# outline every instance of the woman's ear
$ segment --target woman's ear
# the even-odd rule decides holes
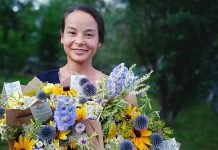
[[[101,42],[99,42],[98,47],[99,48],[101,48],[102,45]]]
[[[62,45],[63,43],[63,32],[60,32],[60,41]]]

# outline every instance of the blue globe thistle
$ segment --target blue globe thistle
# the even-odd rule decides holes
[[[134,150],[134,146],[132,142],[130,140],[126,139],[124,139],[120,144],[120,150]]]
[[[88,79],[84,77],[85,78],[81,78],[79,82],[79,85],[82,86],[85,84],[90,82],[90,80],[88,80]]]
[[[50,141],[54,139],[55,135],[55,129],[53,127],[49,126],[45,126],[41,128],[38,133],[39,138],[43,141]]]
[[[79,101],[81,104],[85,104],[88,100],[86,97],[82,96],[80,98],[79,96]]]
[[[0,118],[1,120],[4,116],[5,112],[5,108],[1,106],[0,107]]]
[[[48,95],[43,91],[41,91],[37,93],[36,98],[40,100],[44,100],[48,98]]]
[[[148,124],[148,118],[144,117],[146,116],[140,115],[136,117],[133,121],[134,125],[137,130],[142,130],[146,128]]]
[[[164,139],[160,134],[156,133],[152,133],[152,134],[149,139],[150,139],[152,145],[155,147],[159,146],[163,141]]]
[[[95,86],[91,83],[87,83],[82,86],[82,90],[85,96],[94,96],[97,92],[97,90]]]

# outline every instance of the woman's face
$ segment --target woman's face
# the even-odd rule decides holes
[[[101,46],[99,42],[98,26],[97,23],[93,17],[89,14],[85,12],[79,10],[75,10],[75,11],[69,14],[65,19],[65,26],[64,30],[61,34],[61,42],[63,45],[66,54],[69,62],[69,60],[79,63],[92,62],[92,59],[96,52],[97,48]]]

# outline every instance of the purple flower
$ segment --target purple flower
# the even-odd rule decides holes
[[[104,99],[100,98],[98,98],[97,97],[96,102],[99,103],[102,107],[105,102]]]
[[[61,95],[56,97],[57,101],[69,102],[70,98],[69,96]]]
[[[87,143],[87,139],[85,137],[81,137],[77,140],[83,145],[85,145]]]
[[[92,96],[96,95],[97,91],[97,90],[94,84],[87,82],[89,83],[85,83],[82,87],[82,90],[85,96]]]
[[[43,141],[50,141],[54,139],[55,133],[55,129],[53,127],[49,126],[45,126],[41,128],[40,129],[38,133],[39,139],[41,139]]]
[[[0,107],[0,118],[1,120],[4,116],[5,112],[5,108],[1,106]]]
[[[108,97],[117,96],[122,90],[124,86],[125,78],[126,80],[126,75],[128,71],[128,68],[123,64],[125,63],[121,63],[121,64],[114,68],[112,72],[111,72],[109,77],[108,79],[107,88],[109,92],[108,95]]]
[[[76,123],[75,129],[77,133],[82,133],[85,129],[85,125],[82,123],[78,123],[77,125]]]
[[[148,118],[142,115],[140,115],[136,117],[133,121],[133,123],[136,129],[138,130],[142,130],[146,128],[148,124],[149,121]]]
[[[129,139],[124,139],[120,144],[120,150],[134,150],[134,146],[132,142],[133,141],[127,140]]]
[[[86,83],[90,82],[87,78],[83,77],[85,78],[81,78],[79,82],[79,85],[82,86]]]
[[[163,141],[164,139],[160,134],[156,133],[152,133],[152,134],[149,139],[150,139],[151,142],[154,147],[156,147],[160,145]]]
[[[61,101],[58,101],[55,112],[54,113],[54,117],[55,125],[57,126],[58,130],[63,131],[67,130],[69,127],[74,125],[75,124],[76,114],[76,108],[74,104],[72,103],[64,103],[60,100]]]

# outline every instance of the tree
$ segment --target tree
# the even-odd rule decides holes
[[[170,122],[179,112],[184,106],[189,106],[195,101],[193,100],[201,97],[208,93],[206,89],[211,85],[207,83],[209,78],[214,77],[216,73],[208,70],[208,64],[212,69],[216,65],[215,61],[217,58],[217,33],[213,31],[217,31],[216,22],[216,18],[218,3],[216,0],[206,1],[201,0],[195,1],[176,1],[138,0],[140,1],[129,0],[127,12],[128,22],[130,28],[132,45],[136,48],[141,57],[141,61],[146,67],[154,70],[158,89],[161,106],[161,116]],[[215,82],[212,79],[211,82]]]
[[[25,63],[25,58],[34,53],[34,49],[33,45],[35,44],[35,40],[28,40],[30,39],[34,39],[35,34],[34,36],[33,32],[37,29],[36,28],[34,19],[36,15],[34,10],[31,9],[31,3],[29,2],[26,4],[21,3],[18,1],[0,1],[0,14],[2,14],[0,20],[0,47],[1,53],[0,58],[2,62],[0,66],[3,69],[7,68],[9,70],[18,70],[22,68],[22,67]]]

